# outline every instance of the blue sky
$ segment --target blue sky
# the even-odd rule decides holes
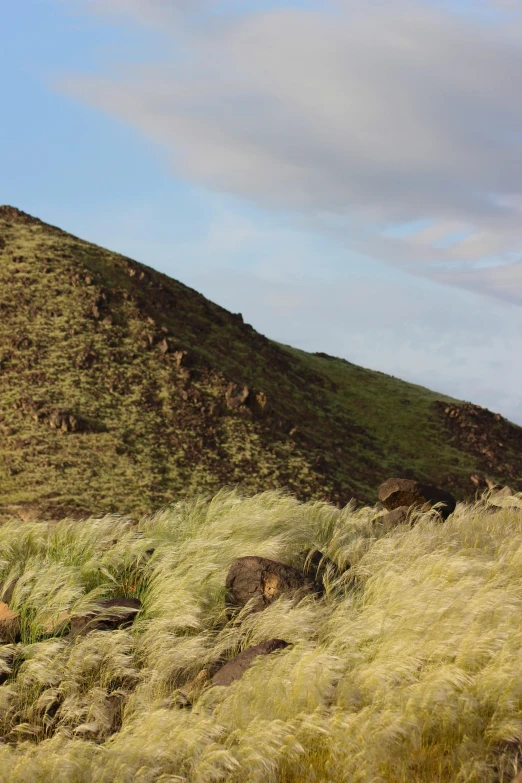
[[[2,102],[0,203],[9,203],[80,236],[129,255],[180,280],[233,311],[271,338],[312,351],[320,350],[483,405],[522,424],[520,348],[522,344],[522,191],[521,22],[518,2],[461,2],[329,0],[304,3],[193,0],[191,4],[170,0],[21,0],[4,8],[0,50]]]

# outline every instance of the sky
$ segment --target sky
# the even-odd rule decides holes
[[[19,0],[3,6],[0,33],[0,203],[10,204],[81,237],[134,258],[185,283],[232,312],[241,312],[245,321],[270,338],[309,351],[322,351],[494,410],[522,425],[522,0],[114,0]]]

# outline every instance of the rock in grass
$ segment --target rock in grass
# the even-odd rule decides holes
[[[79,635],[84,635],[94,630],[108,630],[108,631],[130,626],[134,620],[136,613],[141,609],[141,603],[138,599],[132,598],[115,598],[113,599],[105,599],[97,601],[95,607],[92,611],[80,616],[76,616],[71,619],[71,630],[68,637],[75,637]]]
[[[227,605],[231,607],[243,607],[252,599],[256,599],[253,607],[254,611],[261,611],[284,593],[306,592],[312,590],[317,590],[317,585],[297,569],[279,562],[256,556],[245,556],[232,561],[226,580],[227,596]]]
[[[280,639],[271,639],[271,640],[260,643],[245,650],[225,664],[214,676],[211,680],[211,685],[216,686],[227,686],[241,678],[246,670],[251,666],[256,658],[260,655],[267,655],[278,649],[284,649],[290,645],[285,641]]]
[[[20,635],[20,617],[19,613],[12,611],[6,603],[0,602],[0,643],[7,644],[19,641]]]
[[[451,494],[432,485],[426,485],[410,479],[390,478],[379,487],[378,493],[379,499],[387,510],[391,511],[401,506],[412,507],[417,507],[426,512],[439,502],[443,504],[437,511],[444,520],[455,510],[456,500]]]

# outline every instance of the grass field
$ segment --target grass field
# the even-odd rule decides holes
[[[501,499],[503,508],[494,512],[487,499],[472,505],[461,504],[444,524],[432,514],[417,515],[416,523],[388,530],[375,519],[379,509],[347,507],[341,510],[321,502],[302,503],[277,490],[250,496],[226,488],[215,495],[173,504],[132,527],[115,514],[80,522],[11,522],[0,527],[0,579],[6,591],[17,580],[8,605],[22,615],[22,640],[0,650],[0,783],[123,783],[227,781],[241,783],[508,783],[519,768],[522,722],[522,495]],[[342,575],[326,579],[325,595],[296,601],[283,597],[258,614],[247,610],[228,620],[224,608],[226,572],[234,557],[257,554],[299,567],[306,548],[317,547],[337,565]],[[139,597],[144,606],[130,630],[96,631],[71,641],[50,631],[62,612],[81,615],[90,602],[100,597]],[[190,707],[180,706],[179,690],[202,670],[254,644],[276,637],[291,643],[286,649],[259,658],[239,681],[227,687],[202,687]]]

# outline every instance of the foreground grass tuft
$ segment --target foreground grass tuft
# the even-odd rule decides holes
[[[233,783],[412,783],[508,783],[521,765],[522,717],[522,494],[496,502],[506,506],[496,511],[486,502],[463,505],[443,524],[432,514],[418,514],[414,525],[388,530],[375,521],[376,509],[337,508],[321,502],[302,503],[278,490],[247,497],[236,490],[223,490],[216,495],[171,505],[133,527],[117,515],[54,524],[9,522],[0,528],[0,581],[4,591],[14,584],[8,605],[22,615],[22,642],[0,648],[0,782],[5,783],[124,783],[229,781]],[[322,598],[308,596],[299,603],[284,596],[261,612],[228,619],[224,610],[224,583],[229,564],[240,555],[261,555],[301,568],[303,549],[318,548],[338,565],[340,576],[331,575]],[[70,640],[51,629],[62,613],[81,615],[97,597],[139,597],[144,607],[130,630],[98,631]],[[204,687],[190,708],[180,706],[179,691],[205,667],[211,668],[250,646],[277,636],[291,646],[258,659],[239,681],[226,688]]]

